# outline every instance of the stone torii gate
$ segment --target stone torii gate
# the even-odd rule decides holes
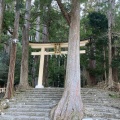
[[[35,43],[31,42],[28,44],[32,47],[30,48],[36,49],[40,49],[40,51],[38,52],[32,52],[31,55],[39,55],[40,57],[39,73],[38,78],[38,86],[37,84],[36,88],[43,88],[44,86],[42,84],[43,75],[44,63],[44,56],[47,55],[59,55],[63,54],[63,55],[67,54],[67,51],[62,50],[62,48],[68,48],[68,44],[67,42],[63,42],[62,44],[62,42],[58,43],[59,42],[55,43],[49,43],[51,42],[45,43]],[[88,40],[85,40],[80,42],[80,46],[85,46],[86,44],[87,42],[88,44]],[[85,50],[80,50],[80,54],[81,54],[85,53]],[[47,52],[46,50],[47,48]]]

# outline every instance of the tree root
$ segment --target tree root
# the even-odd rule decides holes
[[[27,91],[25,90],[32,88],[28,85],[26,86],[20,85],[18,85],[16,89],[18,91]]]
[[[83,107],[82,102],[80,96],[74,96],[66,94],[64,94],[62,98],[56,107],[51,110],[51,116],[52,120],[81,120],[83,117]]]

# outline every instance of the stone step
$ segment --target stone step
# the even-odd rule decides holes
[[[11,101],[9,102],[10,104],[17,103],[15,104],[20,103],[25,103],[23,102],[28,103],[30,102],[31,103],[42,103],[40,102],[45,103],[52,103],[60,101],[58,100],[51,100],[47,99],[41,100],[32,99],[34,100],[28,99],[30,100],[27,99],[23,99],[25,100],[21,100]]]
[[[22,100],[60,100],[60,98],[33,98],[27,97],[29,98],[22,98]]]
[[[49,92],[45,91],[47,92],[42,91],[38,92],[40,91],[36,92],[38,91],[34,92],[29,92],[21,93],[24,95],[31,94],[35,95],[33,94],[41,94],[39,95],[47,94],[51,94],[52,95],[56,94],[60,95],[58,94],[63,94],[63,92]]]
[[[86,116],[89,117],[93,116],[96,117],[100,117],[103,118],[101,117],[107,118],[111,118],[120,119],[120,115],[116,114],[113,114],[108,112],[104,112],[92,111],[88,111],[90,112],[86,112]]]
[[[85,107],[85,111],[93,111],[106,112],[117,114],[120,114],[120,110],[109,108],[111,107],[103,107],[105,106],[102,107],[98,106],[100,107],[94,106],[96,107],[90,106],[89,107]]]
[[[19,116],[15,116],[11,115],[13,116],[9,115],[2,115],[1,117],[0,115],[0,120],[49,120],[51,119],[47,117],[43,117],[39,116],[40,117],[36,116],[21,116],[23,115]]]
[[[9,115],[14,116],[12,115],[17,116],[22,116],[20,115],[25,116],[35,116],[38,117],[36,116],[40,117],[39,116],[43,117],[41,116],[45,117],[49,117],[49,112],[36,112],[38,111],[34,112],[35,111],[31,112],[30,111],[24,112],[18,112],[14,111],[16,112],[7,112],[4,114]]]
[[[36,102],[32,101],[22,101],[15,103],[13,101],[13,103],[9,103],[11,107],[13,104],[14,103],[14,105],[54,105],[58,103],[59,101],[60,100],[54,101],[56,100],[53,101],[46,101],[48,102],[44,101],[34,101]],[[92,104],[101,106],[102,102],[92,102],[84,101],[82,102],[86,105],[91,105],[92,107]]]
[[[27,108],[34,109],[35,108],[42,109],[47,108],[51,108],[55,106],[56,105],[38,105],[40,106],[36,105],[28,105],[23,104],[19,105],[13,105],[9,107],[12,108],[24,108],[22,109]]]
[[[15,93],[18,94],[37,94],[35,93],[40,94],[44,94],[42,93],[48,94],[52,94],[53,93],[58,94],[62,94],[64,92],[62,91],[28,91],[27,93],[27,91],[23,93]],[[81,91],[81,94],[94,94],[98,92],[99,91],[93,91],[89,92],[85,91]]]
[[[41,109],[36,108],[32,109],[26,108],[22,109],[24,108],[18,108],[20,109],[16,108],[9,108],[10,113],[11,111],[16,112],[50,112],[51,110],[51,108],[47,108]]]
[[[105,118],[93,117],[88,117],[81,119],[84,120],[118,120],[120,119],[110,118]]]
[[[62,97],[62,94],[28,94],[24,95],[21,95],[13,97],[15,98],[19,97],[17,98],[24,97],[32,97],[30,98],[35,97]],[[92,95],[80,95],[84,98],[88,97],[86,98],[93,98],[91,97],[96,98],[100,98],[100,97]],[[106,97],[103,98],[106,99]],[[108,98],[109,98],[109,97],[108,96]]]
[[[27,91],[37,91],[41,90],[39,91],[44,90],[42,91],[50,90],[48,91],[53,90],[55,91],[64,90],[64,88],[56,87],[57,88],[53,87],[54,88],[50,87],[52,88],[48,87],[44,87],[46,88],[35,88],[25,90]]]
[[[54,89],[42,88],[44,89],[38,89],[28,90],[24,91],[29,93],[30,92],[63,92],[65,90],[63,89],[58,89],[60,88]],[[91,93],[91,94],[97,91],[102,91],[104,90],[94,89],[83,89],[82,88],[81,93],[87,92],[85,93]],[[18,93],[19,93],[19,92],[18,91]]]
[[[26,96],[23,98],[47,98],[45,99],[50,98],[61,98],[63,96],[42,96],[38,95],[34,96],[29,95],[31,96]]]
[[[19,106],[24,105],[24,106],[27,105],[33,105],[44,106],[42,105],[47,106],[51,105],[49,106],[53,105],[56,105],[58,103],[54,102],[46,103],[47,104],[43,103],[39,103],[38,101],[38,103],[34,102],[36,103],[32,102],[34,103],[28,102],[20,102],[22,103],[18,103],[13,105],[11,103],[11,106],[17,106],[21,105]]]
[[[46,98],[48,99],[44,98],[40,99],[42,98],[27,98],[25,99],[18,100],[12,101],[10,101],[10,104],[17,103],[34,103],[32,104],[37,103],[42,103],[40,102],[45,103],[52,103],[57,102],[61,99],[59,98],[52,100],[52,98],[48,98],[50,99]],[[110,103],[107,101],[98,100],[96,99],[97,100],[91,99],[83,99],[83,103]]]
[[[19,97],[17,98],[22,97],[32,97],[30,98],[35,97],[62,97],[62,94],[57,95],[59,94],[56,95],[55,93],[54,95],[50,94],[27,94],[25,95],[17,96],[13,97],[15,98]],[[100,98],[104,99],[109,98],[111,97],[102,97],[104,98],[92,95],[81,95],[83,99],[84,98],[89,98],[87,99],[95,98],[102,99]]]

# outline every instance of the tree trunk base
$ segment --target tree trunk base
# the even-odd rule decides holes
[[[32,89],[31,88],[28,84],[27,86],[19,84],[18,86],[19,87],[15,89],[18,91],[24,91],[28,89]]]
[[[82,120],[83,116],[83,106],[81,100],[82,99],[78,96],[75,95],[77,94],[74,94],[75,96],[65,93],[67,94],[64,94],[62,98],[56,107],[55,107],[51,110],[51,114],[49,115],[51,115],[51,119],[54,120]]]
[[[110,84],[106,89],[113,91],[119,91],[120,93],[120,83],[119,82],[117,83],[118,82],[113,82],[113,85],[110,86]]]

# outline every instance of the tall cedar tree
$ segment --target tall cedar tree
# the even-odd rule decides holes
[[[66,71],[66,75],[65,86],[63,95],[61,99],[56,107],[52,109],[51,114],[51,116],[52,120],[81,120],[83,117],[83,104],[81,99],[80,80],[80,57],[79,53],[80,35],[80,1],[78,0],[72,0],[71,7],[71,18],[70,16],[66,18],[69,18],[70,19],[66,21],[69,23],[70,21],[69,28],[69,36],[68,49],[67,66]],[[58,1],[61,6],[63,4],[59,1],[61,0],[56,0]],[[68,14],[64,14],[66,17],[66,15],[68,16]],[[63,11],[64,13],[64,10]]]
[[[0,0],[0,37],[1,37],[2,29],[3,16],[3,12],[4,2],[3,4],[4,0]],[[1,40],[1,38],[0,39]],[[0,42],[1,42],[1,41],[0,41]]]
[[[108,47],[108,61],[109,65],[108,76],[108,88],[110,88],[114,86],[112,72],[112,65],[111,67],[112,61],[112,34],[113,22],[114,24],[113,19],[114,21],[113,15],[114,7],[113,9],[115,2],[115,0],[109,0],[108,2],[109,6],[108,17],[108,42],[109,40],[108,44],[109,42]]]
[[[7,87],[5,95],[5,99],[6,98],[10,99],[11,98],[13,94],[14,84],[14,79],[15,67],[16,57],[16,53],[17,43],[16,43],[18,38],[18,34],[19,24],[20,11],[21,10],[17,8],[18,4],[19,4],[19,0],[16,0],[16,7],[15,18],[14,25],[13,38],[11,44],[10,58],[9,69],[8,76]]]
[[[24,90],[28,88],[29,88],[28,79],[28,54],[29,40],[29,32],[30,22],[29,23],[30,19],[31,3],[31,0],[26,0],[26,8],[25,19],[25,23],[23,27],[22,40],[22,55],[21,66],[20,81],[18,89],[24,89]]]

